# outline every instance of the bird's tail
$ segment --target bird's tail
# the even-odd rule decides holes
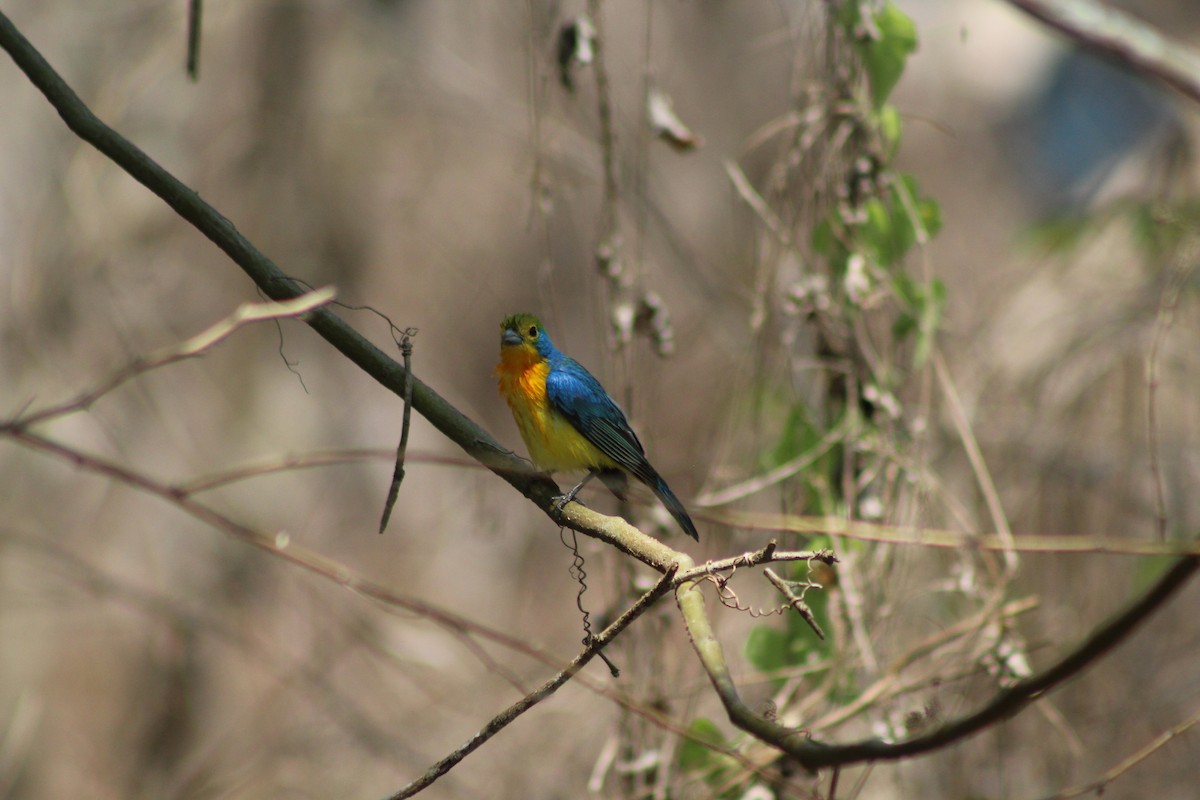
[[[645,462],[636,476],[647,484],[687,534],[698,541],[698,533],[687,511],[666,483],[649,464]],[[628,483],[626,473],[619,469],[596,470],[599,477],[618,499],[624,501],[628,499]]]
[[[687,511],[666,483],[659,475],[651,489],[678,523],[686,534],[698,541],[699,539],[698,533]]]

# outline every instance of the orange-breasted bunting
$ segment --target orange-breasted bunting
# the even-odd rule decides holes
[[[496,370],[500,393],[505,397],[535,466],[546,471],[587,470],[589,474],[564,497],[569,501],[592,476],[598,476],[619,497],[624,498],[629,474],[649,487],[688,535],[698,540],[698,533],[685,508],[645,457],[644,449],[620,408],[586,368],[556,348],[536,316],[523,313],[507,316],[501,324],[501,358]]]

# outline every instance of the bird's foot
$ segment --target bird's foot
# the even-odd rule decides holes
[[[583,506],[582,501],[577,501],[577,496],[580,491],[594,475],[594,472],[589,472],[587,476],[565,494],[556,496],[554,499],[556,512],[560,513],[567,504],[573,501],[579,502]]]
[[[568,503],[577,502],[581,505],[587,506],[581,501],[577,500],[576,496],[578,487],[564,494],[557,495],[553,498],[555,511],[561,513],[563,509]]]

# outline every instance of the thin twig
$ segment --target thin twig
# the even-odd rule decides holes
[[[394,460],[395,452],[389,449],[375,448],[350,448],[317,451],[306,453],[273,457],[241,466],[233,467],[176,484],[174,489],[185,494],[201,493],[252,478],[281,472],[325,466],[360,462],[370,460]],[[474,460],[431,453],[418,452],[406,454],[406,461],[468,469],[484,469],[483,465]]]
[[[776,237],[780,244],[786,249],[791,248],[793,244],[792,237],[785,225],[770,207],[768,203],[753,186],[740,167],[734,162],[727,160],[724,164],[725,171],[737,193],[762,221],[769,232]]]
[[[333,287],[325,287],[283,302],[248,303],[240,305],[234,312],[203,331],[182,342],[135,359],[90,390],[69,401],[38,411],[21,415],[10,424],[31,426],[59,416],[86,410],[101,398],[133,378],[150,371],[201,355],[246,325],[257,322],[299,316],[330,303],[335,295]]]
[[[1157,398],[1159,382],[1158,371],[1159,353],[1173,323],[1180,295],[1194,267],[1194,261],[1173,270],[1161,295],[1151,348],[1147,357],[1146,375],[1147,387],[1147,442],[1151,475],[1155,496],[1155,524],[1158,541],[1165,542],[1168,534],[1168,521],[1164,483],[1161,471]]]
[[[801,454],[761,474],[736,484],[705,493],[694,500],[694,505],[702,507],[712,507],[728,504],[752,495],[781,482],[803,471],[837,444],[846,438],[847,428],[842,422],[827,432],[821,439]]]
[[[849,521],[834,517],[817,517],[761,512],[718,511],[704,515],[707,521],[729,527],[761,531],[835,535],[863,541],[952,549],[975,548],[979,550],[1056,553],[1156,556],[1200,555],[1200,541],[1176,540],[1161,542],[1125,537],[1105,537],[1085,535],[1017,535],[1010,541],[998,535],[967,531],[888,525],[860,520]]]
[[[189,77],[192,81],[198,80],[199,61],[202,24],[202,0],[189,0],[187,31],[187,47],[186,70]]]
[[[1168,743],[1200,723],[1200,710],[1191,716],[1158,735],[1142,747],[1092,781],[1062,791],[1044,798],[1044,800],[1067,800],[1089,794],[1102,795],[1108,785],[1155,753]]]
[[[932,360],[936,377],[946,399],[951,418],[975,475],[977,483],[984,497],[994,527],[1001,540],[1008,545],[1003,550],[1006,572],[1010,578],[1014,575],[1018,566],[1018,558],[1012,546],[1012,531],[990,471],[979,447],[959,395],[940,351],[934,349]]]
[[[768,579],[785,597],[790,605],[812,629],[821,641],[826,638],[824,632],[816,620],[810,608],[800,595],[795,594],[790,584],[781,578],[772,570],[768,568],[763,571]],[[822,588],[814,584],[810,585]]]
[[[688,581],[703,578],[717,573],[744,567],[752,567],[767,563],[817,560],[831,565],[839,561],[831,550],[799,551],[778,551],[776,542],[772,539],[764,548],[728,558],[707,562],[696,567],[681,569],[676,580],[676,586]]]
[[[565,668],[535,691],[527,695],[496,716],[468,741],[431,767],[419,778],[388,797],[388,800],[402,800],[418,793],[431,784],[526,711],[552,694],[578,672],[616,636],[670,589],[677,567],[672,567],[666,571],[653,588],[642,596],[637,602],[600,634],[592,638],[591,643]]]
[[[597,113],[599,122],[603,177],[604,181],[602,227],[602,242],[612,244],[612,238],[617,234],[619,189],[616,154],[616,137],[605,54],[607,43],[602,25],[601,0],[587,0],[587,12],[597,32],[593,65],[597,94]]]
[[[412,400],[412,383],[410,380],[405,388],[401,435],[395,458],[395,465],[379,527],[379,534],[383,533],[386,528],[395,503],[397,499],[400,486],[405,476],[405,460],[410,427]],[[412,337],[417,333],[417,328],[409,328],[404,330],[400,344],[404,368],[407,373],[411,374]]]

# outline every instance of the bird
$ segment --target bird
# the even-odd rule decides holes
[[[506,399],[534,466],[547,472],[587,470],[585,478],[561,499],[560,507],[571,500],[590,479],[598,476],[618,498],[625,498],[629,474],[649,487],[689,537],[700,540],[694,524],[681,502],[646,458],[644,449],[622,410],[586,368],[557,349],[537,317],[526,312],[509,315],[501,323],[500,360],[495,370],[500,394]]]

